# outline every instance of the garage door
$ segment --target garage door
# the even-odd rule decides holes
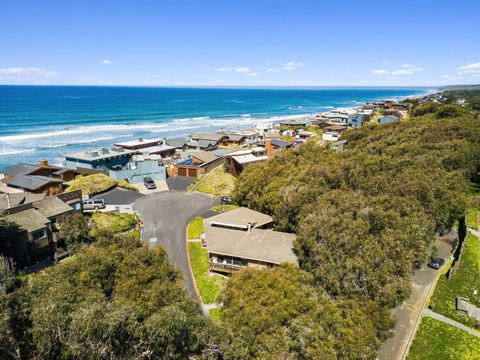
[[[178,168],[178,176],[187,176],[187,169],[183,168]]]
[[[189,176],[191,177],[195,177],[197,176],[197,172],[196,169],[189,169]]]

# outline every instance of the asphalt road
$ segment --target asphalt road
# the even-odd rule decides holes
[[[172,263],[183,271],[187,290],[194,296],[196,296],[193,277],[190,271],[186,250],[186,236],[185,231],[186,227],[191,220],[197,216],[202,216],[210,213],[210,209],[219,202],[212,197],[198,193],[188,193],[180,191],[174,191],[172,192],[162,192],[139,198],[133,205],[134,210],[139,214],[145,224],[144,229],[144,239],[147,241],[152,238],[156,237],[156,243],[150,242],[150,246],[164,246]]]
[[[93,197],[95,199],[104,199],[107,205],[128,205],[133,203],[141,198],[145,196],[135,191],[125,189],[116,188],[101,194],[99,194]]]
[[[414,275],[412,279],[412,290],[409,298],[400,305],[392,310],[392,314],[396,317],[397,321],[393,331],[394,335],[383,343],[379,350],[377,360],[403,360],[410,344],[413,339],[414,332],[416,328],[427,299],[433,288],[440,273],[440,270],[435,270],[428,267],[426,262]],[[456,245],[458,236],[454,230],[445,236],[437,238],[436,243],[438,247],[439,251],[438,255],[446,260],[450,257],[451,253]]]

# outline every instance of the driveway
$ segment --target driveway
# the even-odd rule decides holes
[[[192,295],[196,296],[193,277],[190,271],[186,250],[186,236],[185,231],[186,227],[191,220],[197,216],[203,216],[210,213],[210,209],[219,202],[212,197],[198,193],[189,193],[178,191],[171,192],[162,192],[139,198],[134,204],[134,209],[140,216],[145,223],[144,232],[144,239],[147,241],[152,238],[156,238],[156,242],[151,242],[150,246],[161,246],[165,247],[172,263],[183,271],[187,289]]]
[[[104,199],[107,205],[128,205],[133,203],[140,198],[144,197],[144,195],[138,193],[138,192],[130,190],[118,188],[114,188],[114,189],[98,195],[94,196],[93,199]]]
[[[189,185],[193,183],[196,179],[196,177],[174,176],[170,176],[166,181],[171,192],[172,191],[186,191]]]
[[[397,321],[393,330],[394,335],[383,343],[379,351],[377,359],[384,360],[400,360],[405,358],[408,347],[413,338],[414,332],[425,304],[433,289],[440,271],[429,268],[426,262],[414,275],[412,279],[412,289],[409,298],[400,305],[392,310],[392,314],[396,317]],[[438,255],[445,259],[449,259],[458,239],[457,232],[453,231],[443,237],[437,238],[436,243],[439,250]]]

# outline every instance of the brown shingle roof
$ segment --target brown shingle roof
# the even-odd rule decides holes
[[[271,216],[249,209],[245,207],[239,207],[239,208],[214,216],[206,219],[205,221],[209,224],[214,223],[221,224],[238,227],[247,228],[249,224],[254,224],[255,227],[259,227],[270,224],[274,221]]]
[[[42,214],[38,211],[34,209],[26,209],[28,210],[21,211],[17,213],[5,216],[6,219],[15,223],[21,228],[29,232],[42,229],[46,227],[46,226],[50,221]]]
[[[46,217],[48,218],[56,216],[72,211],[71,207],[57,197],[51,197],[33,203],[33,207],[36,209]]]
[[[297,259],[293,251],[293,245],[296,235],[287,233],[258,229],[254,229],[250,231],[234,230],[207,225],[205,229],[206,235],[207,251],[211,253],[270,263],[275,264],[286,262],[297,264]]]

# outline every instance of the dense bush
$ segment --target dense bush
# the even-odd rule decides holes
[[[95,244],[83,247],[75,257],[28,278],[23,286],[3,300],[0,310],[0,342],[2,358],[16,358],[14,354],[20,352],[21,358],[62,359],[112,359],[155,358],[184,359],[194,355],[200,356],[212,344],[213,329],[211,323],[200,315],[198,305],[186,294],[181,277],[168,261],[166,253],[162,248],[150,249],[143,246],[133,235],[113,236],[102,233]],[[13,321],[12,316],[28,316],[22,321]],[[16,304],[15,296],[23,301],[20,305]]]
[[[230,335],[230,347],[226,348],[225,356],[229,359],[348,359],[375,358],[377,348],[386,336],[386,331],[392,324],[387,312],[372,302],[343,301],[335,302],[320,288],[314,286],[312,275],[292,266],[285,266],[272,269],[262,270],[249,269],[236,274],[229,282],[223,296],[224,307],[221,311],[222,325]]]

